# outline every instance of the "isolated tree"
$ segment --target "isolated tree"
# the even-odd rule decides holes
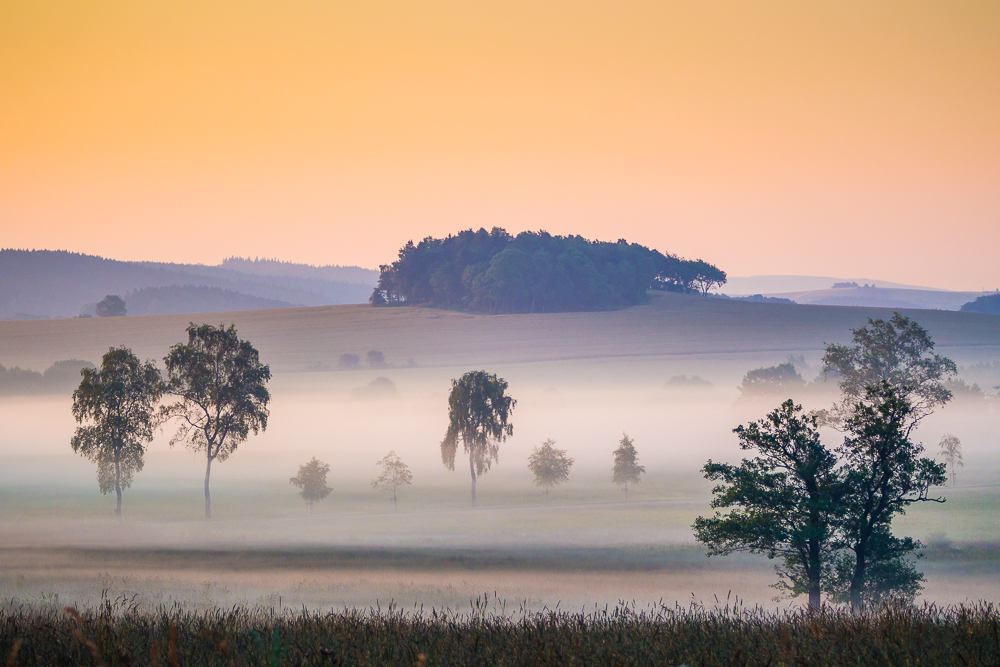
[[[391,492],[390,500],[395,509],[397,502],[397,489],[401,486],[410,485],[412,481],[412,474],[408,468],[392,450],[385,457],[376,463],[382,467],[381,474],[372,483],[373,489]]]
[[[357,354],[351,353],[344,353],[346,354],[341,354],[338,360],[338,368],[345,370],[352,370],[360,368],[360,358]]]
[[[929,458],[922,457],[923,447],[909,439],[915,425],[914,408],[901,390],[886,381],[867,388],[862,401],[858,402],[845,424],[847,435],[838,452],[844,464],[845,491],[841,501],[842,515],[838,523],[838,539],[848,552],[838,565],[841,588],[838,599],[849,600],[853,608],[886,598],[913,599],[924,577],[916,570],[910,557],[921,547],[920,543],[908,537],[898,538],[891,533],[891,523],[894,517],[905,513],[907,507],[916,502],[945,502],[928,496],[930,487],[944,484],[945,468]]]
[[[629,485],[638,485],[641,481],[641,476],[645,471],[645,467],[637,463],[637,453],[634,447],[634,442],[627,434],[623,433],[623,438],[619,441],[619,445],[614,452],[613,483],[619,486],[623,489],[626,502]]]
[[[516,404],[516,400],[506,394],[509,383],[493,374],[480,370],[467,372],[461,378],[452,381],[452,389],[449,396],[449,421],[446,434],[441,444],[442,460],[449,469],[454,470],[459,441],[469,457],[472,506],[476,505],[476,479],[489,470],[491,463],[498,460],[499,444],[512,434],[513,426],[510,422],[510,416]]]
[[[703,469],[706,478],[721,483],[713,489],[712,507],[729,509],[710,518],[698,517],[694,523],[695,537],[708,547],[708,555],[724,555],[739,551],[766,555],[770,559],[780,558],[783,563],[775,568],[780,578],[775,587],[794,596],[807,592],[810,608],[820,606],[822,587],[830,579],[834,557],[834,534],[843,485],[836,469],[836,456],[821,444],[815,417],[802,414],[802,407],[788,400],[763,419],[735,429],[742,450],[755,452],[756,456],[743,460],[739,466],[709,461]]]
[[[216,327],[206,324],[198,326],[192,323],[187,327],[188,343],[173,345],[165,359],[168,376],[167,391],[181,400],[162,409],[163,418],[178,418],[180,426],[169,444],[185,441],[193,451],[204,451],[206,455],[206,470],[204,484],[206,520],[211,518],[210,474],[213,461],[227,459],[248,436],[266,430],[269,413],[267,407],[271,398],[265,384],[271,379],[270,367],[260,362],[258,352],[249,341],[239,339],[234,325]]]
[[[115,513],[120,519],[123,489],[130,487],[135,472],[142,470],[145,450],[153,435],[156,419],[155,407],[164,392],[164,385],[158,370],[152,361],[141,362],[128,347],[110,348],[103,357],[101,368],[84,368],[80,370],[81,382],[73,394],[72,412],[78,423],[89,422],[86,426],[78,427],[71,441],[72,450],[97,463],[99,487],[103,495],[114,489],[117,497]]]
[[[946,464],[946,469],[950,474],[953,487],[956,483],[956,466],[964,467],[961,443],[957,437],[951,434],[944,434],[938,446]]]
[[[915,422],[930,414],[934,408],[946,404],[953,396],[943,381],[958,372],[953,360],[934,353],[934,344],[928,332],[911,319],[896,312],[890,320],[869,319],[867,325],[853,330],[853,346],[834,344],[826,345],[823,361],[823,373],[837,377],[842,394],[842,403],[833,411],[839,420],[847,419],[858,403],[866,400],[869,389],[887,383],[894,388],[899,398],[905,400],[911,407],[907,418]]]
[[[373,368],[385,368],[387,365],[384,355],[381,351],[375,350],[371,350],[366,353],[366,360],[368,365]]]
[[[126,303],[120,296],[114,295],[108,295],[96,305],[96,314],[100,317],[124,316],[127,314]]]
[[[332,489],[327,486],[327,476],[330,469],[329,465],[320,461],[313,457],[309,462],[299,467],[297,476],[290,478],[290,483],[301,489],[299,494],[308,504],[311,513],[315,502],[319,502],[330,494]]]
[[[529,458],[528,466],[534,476],[534,484],[543,487],[546,505],[548,504],[550,488],[563,482],[568,481],[570,469],[573,464],[574,460],[566,456],[566,450],[554,448],[555,441],[549,438],[541,446],[535,447]]]

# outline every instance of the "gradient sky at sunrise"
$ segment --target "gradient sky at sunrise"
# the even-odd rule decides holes
[[[713,262],[733,275],[781,273],[864,277],[970,290],[1000,287],[1000,2],[978,2],[578,0],[191,0],[1,0],[0,5],[0,247],[70,249],[122,259],[217,263],[227,255],[264,256],[302,262],[377,265],[391,260],[405,240],[492,225],[633,241]]]

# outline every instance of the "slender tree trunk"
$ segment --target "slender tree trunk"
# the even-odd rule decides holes
[[[862,594],[867,566],[865,548],[862,546],[856,550],[856,562],[850,588],[850,601],[853,612],[862,610]]]
[[[392,500],[392,502],[394,510],[395,511],[397,507],[397,500],[395,486],[393,489]]]
[[[818,609],[821,605],[821,563],[820,546],[818,540],[809,540],[809,561],[808,565],[809,581],[808,602],[810,609]]]
[[[116,458],[115,465],[115,487],[117,499],[115,512],[116,516],[120,521],[121,518],[122,491],[121,482],[121,474],[120,461]]]
[[[472,448],[470,447],[469,461],[470,465],[471,483],[471,496],[472,506],[476,507],[476,483],[477,479]]]
[[[211,456],[207,456],[207,463],[204,483],[205,505],[205,519],[207,520],[211,519],[211,506],[210,483],[210,477],[212,460],[213,460]]]
[[[544,495],[545,497],[545,505],[548,506],[549,502],[549,487],[545,487]]]

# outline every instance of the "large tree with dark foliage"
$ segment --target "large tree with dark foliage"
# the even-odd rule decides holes
[[[781,578],[775,586],[794,595],[808,593],[810,608],[820,606],[822,585],[831,578],[835,554],[834,539],[843,487],[835,455],[821,444],[815,417],[802,414],[802,408],[789,399],[764,419],[735,429],[742,449],[757,454],[737,466],[709,461],[703,468],[706,478],[721,483],[713,489],[712,507],[729,509],[728,513],[696,518],[694,525],[696,539],[708,546],[709,556],[745,551],[782,559],[782,565],[775,567]]]
[[[99,487],[102,493],[116,492],[116,514],[120,519],[123,489],[129,488],[135,472],[142,471],[146,446],[152,440],[156,419],[155,406],[164,392],[164,384],[153,361],[141,362],[126,346],[111,349],[104,355],[100,369],[83,367],[80,371],[81,382],[73,394],[72,412],[77,422],[90,424],[77,428],[70,444],[74,451],[97,463]]]
[[[928,496],[930,487],[944,484],[947,480],[944,466],[922,455],[924,447],[910,439],[915,423],[913,416],[914,408],[902,391],[886,381],[868,387],[863,401],[857,403],[854,411],[845,424],[848,434],[839,450],[844,466],[846,491],[842,499],[843,517],[840,523],[840,538],[850,554],[841,560],[840,571],[843,588],[839,597],[850,601],[854,608],[887,597],[913,599],[924,577],[914,567],[911,555],[921,547],[920,543],[908,537],[899,538],[891,533],[891,520],[915,502],[945,502]]]
[[[249,341],[239,339],[235,327],[191,324],[187,327],[188,342],[173,345],[165,359],[168,376],[168,392],[179,397],[179,401],[162,409],[164,418],[176,417],[180,422],[180,427],[171,441],[171,445],[185,440],[194,451],[205,451],[207,460],[204,484],[206,520],[211,518],[210,474],[213,461],[227,459],[248,436],[251,431],[255,434],[266,429],[269,413],[267,407],[270,397],[266,384],[271,378],[269,367],[260,362],[258,352]]]
[[[726,273],[701,260],[689,261],[622,240],[611,242],[590,241],[579,236],[556,236],[543,232],[526,232],[513,236],[500,228],[463,231],[442,239],[427,237],[415,245],[411,240],[401,249],[395,262],[380,267],[380,280],[369,301],[374,305],[421,305],[493,313],[516,313],[609,310],[642,303],[648,289],[704,294],[713,286],[725,283]]]
[[[469,457],[472,505],[476,504],[476,479],[490,469],[492,462],[498,460],[499,444],[512,434],[513,426],[509,420],[517,401],[507,394],[508,383],[494,374],[480,370],[465,373],[461,378],[452,381],[452,388],[449,398],[449,423],[441,448],[443,462],[450,470],[454,470],[459,440]]]

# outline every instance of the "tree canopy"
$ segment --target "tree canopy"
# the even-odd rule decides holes
[[[528,466],[534,476],[534,483],[544,488],[546,503],[548,503],[549,491],[552,486],[568,481],[570,470],[575,460],[566,456],[566,450],[556,448],[554,439],[549,438],[542,445],[535,447],[529,458]]]
[[[271,397],[266,386],[271,377],[270,367],[260,362],[258,352],[249,341],[239,339],[235,326],[191,325],[187,327],[188,342],[173,345],[165,359],[168,376],[167,390],[181,400],[162,409],[163,418],[178,418],[180,425],[170,444],[185,441],[194,451],[205,451],[207,459],[205,481],[205,517],[211,518],[210,472],[213,460],[226,460],[250,434],[266,430],[269,413],[267,407]]]
[[[772,396],[778,394],[786,395],[805,386],[806,382],[797,371],[793,363],[787,362],[775,366],[758,368],[748,371],[744,377],[742,383],[738,388],[742,398],[749,398],[761,396]]]
[[[108,295],[96,305],[96,314],[100,317],[124,316],[127,314],[126,303],[120,296],[114,295]]]
[[[81,380],[78,388],[74,391],[72,411],[77,422],[90,424],[77,428],[70,444],[74,451],[97,463],[99,487],[102,493],[116,492],[116,516],[121,516],[122,491],[131,485],[134,473],[142,470],[146,446],[152,439],[156,421],[155,407],[164,392],[164,385],[158,370],[152,361],[142,362],[125,346],[111,349],[104,355],[99,369],[85,367],[80,370]]]
[[[298,474],[290,479],[291,484],[301,489],[299,494],[308,505],[311,512],[314,502],[319,502],[330,494],[332,489],[327,486],[327,476],[330,469],[329,465],[313,457],[309,462],[300,466]]]
[[[623,240],[612,242],[589,241],[580,236],[556,236],[543,232],[526,232],[513,236],[496,226],[490,231],[469,229],[442,239],[428,237],[416,244],[411,241],[401,248],[396,261],[380,267],[380,278],[370,300],[373,305],[425,305],[443,308],[493,313],[516,313],[609,310],[642,303],[649,289],[685,292],[707,292],[711,287],[725,283],[726,273],[702,260],[689,261]]]
[[[476,503],[476,479],[487,472],[493,462],[498,460],[500,443],[512,434],[513,425],[509,420],[517,401],[506,393],[509,384],[505,380],[483,370],[466,372],[461,378],[452,381],[452,389],[449,396],[449,422],[445,437],[441,444],[442,461],[450,470],[454,470],[458,444],[460,440],[469,458],[473,507]]]
[[[836,376],[844,399],[837,411],[842,419],[855,410],[856,403],[865,399],[869,389],[887,382],[909,405],[908,418],[916,422],[950,400],[953,395],[943,381],[957,373],[957,366],[952,360],[934,353],[934,343],[929,333],[913,320],[896,312],[890,320],[869,319],[866,326],[852,330],[853,346],[834,344],[826,346],[823,360],[824,372]]]

